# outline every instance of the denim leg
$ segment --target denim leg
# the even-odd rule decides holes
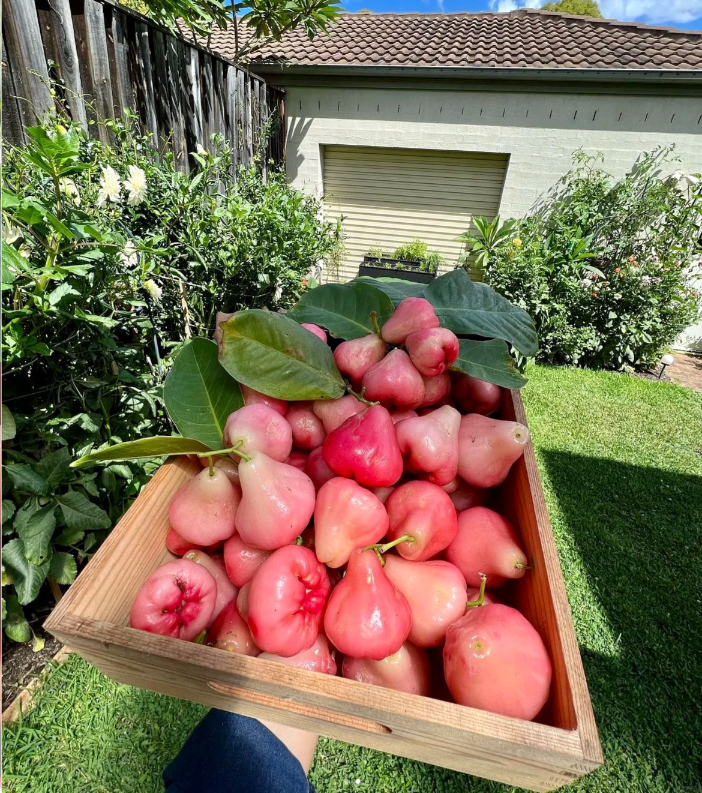
[[[179,754],[164,770],[163,779],[168,793],[314,793],[299,762],[281,741],[258,720],[213,708],[204,718],[189,737]]]

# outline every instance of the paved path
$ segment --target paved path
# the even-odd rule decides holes
[[[688,387],[695,391],[702,392],[702,356],[698,355],[691,355],[680,353],[674,353],[675,363],[666,369],[666,373],[672,381],[680,385]]]

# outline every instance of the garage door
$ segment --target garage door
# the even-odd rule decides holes
[[[359,265],[370,248],[380,248],[388,254],[402,244],[417,239],[427,242],[430,250],[437,250],[444,259],[444,270],[453,268],[464,246],[454,238],[469,229],[472,216],[494,217],[498,212],[508,159],[508,155],[387,148],[325,146],[324,151],[324,196],[325,218],[332,221],[344,216],[345,252],[339,270],[339,280],[346,281],[357,275]]]

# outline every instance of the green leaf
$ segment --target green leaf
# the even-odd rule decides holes
[[[25,501],[16,513],[15,516],[13,526],[14,530],[18,533],[24,530],[31,516],[41,509],[38,498],[30,498]]]
[[[77,567],[75,558],[71,554],[64,552],[57,552],[52,555],[48,576],[58,584],[67,585],[73,583],[77,574]]]
[[[64,282],[51,292],[48,295],[48,299],[51,306],[58,305],[65,297],[72,296],[80,296],[80,292],[75,289],[67,283]]]
[[[184,345],[178,354],[164,384],[163,397],[169,416],[183,436],[196,439],[213,449],[222,449],[224,426],[229,415],[243,406],[244,402],[239,385],[219,363],[217,356],[217,345],[208,339],[196,338]]]
[[[111,527],[111,520],[105,511],[77,491],[70,491],[65,494],[55,496],[56,500],[60,506],[67,526],[70,528],[82,530],[105,529]]]
[[[406,297],[424,297],[424,285],[419,283],[393,278],[375,278],[367,276],[362,276],[350,282],[352,284],[357,283],[361,283],[369,285],[389,296],[395,306],[399,305]]]
[[[53,488],[63,481],[64,477],[70,466],[70,454],[67,448],[63,447],[62,448],[46,455],[34,466],[36,472],[45,478],[49,488]]]
[[[381,327],[392,313],[394,309],[392,301],[384,292],[367,283],[359,282],[348,284],[327,284],[305,292],[300,300],[288,315],[300,323],[304,322],[317,324],[327,329],[333,337],[349,340],[366,336],[374,332],[371,316],[371,312],[375,312],[378,322]]]
[[[459,334],[501,339],[510,343],[525,356],[534,356],[538,349],[538,340],[533,321],[524,310],[512,304],[486,284],[472,282],[465,271],[458,269],[450,272],[434,280],[424,291],[425,297],[431,302],[442,325]]]
[[[8,499],[2,499],[2,524],[4,524],[9,520],[10,520],[15,513],[16,509],[14,502]]]
[[[15,194],[8,190],[2,187],[2,209],[6,211],[11,208],[19,205],[20,200]]]
[[[21,529],[17,528],[18,534],[24,545],[25,555],[29,562],[38,565],[42,563],[48,558],[51,538],[56,525],[55,510],[55,503],[40,509],[30,516]]]
[[[28,492],[37,495],[46,495],[48,488],[48,484],[45,478],[34,471],[30,465],[26,464],[17,464],[4,466],[5,471],[17,491]]]
[[[72,469],[99,462],[110,462],[137,459],[162,457],[171,455],[194,454],[210,451],[210,447],[197,440],[178,436],[157,436],[122,443],[87,454],[70,464]]]
[[[40,565],[35,565],[27,560],[22,540],[18,539],[13,539],[2,548],[3,563],[10,574],[20,604],[26,605],[36,598],[48,572],[49,566],[49,559]]]
[[[6,602],[4,597],[2,597],[1,601],[2,617],[2,621],[4,622],[7,616],[7,609]]]
[[[54,545],[62,545],[67,546],[74,545],[82,540],[85,535],[84,531],[77,529],[66,529],[60,533],[60,534],[53,538]]]
[[[6,635],[11,639],[17,642],[26,642],[30,640],[31,636],[31,630],[16,595],[10,594],[7,599],[3,598],[3,625]]]
[[[6,405],[3,404],[1,413],[2,417],[2,428],[1,437],[2,441],[11,440],[16,436],[16,426],[13,414]]]
[[[15,280],[18,274],[26,271],[27,267],[25,261],[14,247],[2,240],[2,284],[7,285],[11,285]]]
[[[235,313],[228,318],[218,315],[216,337],[219,342],[219,358],[222,365],[236,380],[266,395],[285,400],[335,399],[345,394],[345,386],[334,360],[331,350],[323,341],[286,316],[259,310],[248,310]]]
[[[133,473],[129,466],[122,464],[114,464],[105,469],[105,471],[109,471],[122,478],[130,482],[133,478]]]
[[[500,339],[494,339],[487,341],[481,341],[461,339],[459,343],[459,356],[450,368],[455,371],[459,371],[488,382],[494,383],[503,387],[512,389],[524,387],[527,381],[517,370],[513,359],[510,355],[506,343]]]

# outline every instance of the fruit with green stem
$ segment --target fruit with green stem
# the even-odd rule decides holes
[[[497,486],[505,480],[513,463],[521,457],[529,440],[529,431],[527,427],[517,422],[494,419],[478,414],[469,414],[462,417],[459,433],[458,473],[467,483],[476,487],[489,488]]]
[[[228,538],[234,533],[236,516],[241,499],[241,491],[235,486],[221,469],[203,470],[179,489],[169,503],[169,519],[172,527],[185,540],[200,546],[207,546]]]
[[[291,427],[287,420],[274,409],[265,404],[259,403],[238,409],[228,417],[223,433],[225,446],[237,446],[245,455],[257,450],[282,463],[290,454],[293,443],[293,435]]]

